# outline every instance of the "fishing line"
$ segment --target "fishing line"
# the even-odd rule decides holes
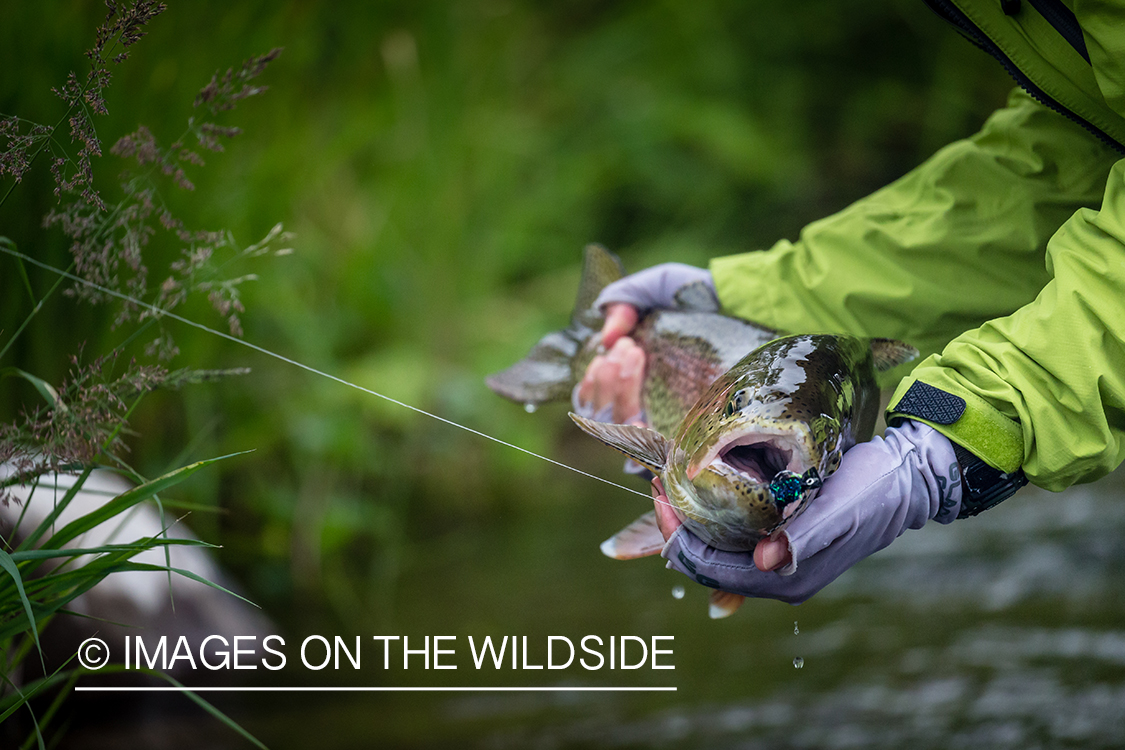
[[[0,251],[103,293],[145,308],[158,316],[166,317],[248,348],[301,369],[431,418],[581,475],[650,500],[652,496],[590,473],[440,416],[295,360],[240,338],[146,303],[130,296],[105,287],[35,259],[11,248],[0,245]]]

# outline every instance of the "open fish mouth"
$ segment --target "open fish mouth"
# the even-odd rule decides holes
[[[691,479],[707,466],[717,469],[724,467],[756,483],[769,484],[780,472],[787,471],[802,474],[818,464],[808,449],[807,436],[799,429],[767,428],[755,430],[735,436],[711,450],[688,474]]]
[[[768,483],[780,472],[787,469],[793,452],[776,444],[771,439],[760,442],[732,445],[721,451],[717,459],[734,470],[759,482]]]

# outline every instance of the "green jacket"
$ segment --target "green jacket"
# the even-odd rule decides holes
[[[902,380],[891,401],[888,416],[916,380],[966,399],[966,412],[951,425],[930,424],[995,467],[1009,472],[1021,467],[1031,482],[1054,491],[1103,476],[1125,460],[1125,159],[1125,0],[1007,0],[1008,16],[996,0],[927,0],[1006,65],[1019,82],[1049,107],[1018,88],[976,135],[948,146],[910,174],[835,215],[806,227],[796,242],[782,241],[769,250],[715,259],[710,265],[721,301],[733,314],[789,331],[828,330],[897,338],[913,343],[927,356]]]

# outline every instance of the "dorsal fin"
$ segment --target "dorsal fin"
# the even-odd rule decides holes
[[[882,338],[874,338],[869,341],[874,360],[874,367],[879,372],[883,372],[899,365],[913,360],[919,356],[918,350],[908,344],[894,339]]]
[[[584,418],[574,413],[568,414],[582,430],[611,447],[616,449],[654,473],[659,474],[663,469],[668,459],[670,443],[663,435],[651,429],[630,425],[621,425],[598,422]]]
[[[641,516],[601,544],[600,549],[606,556],[621,560],[634,559],[659,553],[663,548],[665,541],[657,524],[655,511],[649,511]]]
[[[573,324],[599,330],[602,324],[602,317],[600,312],[591,308],[602,288],[624,276],[624,267],[618,258],[601,245],[590,244],[585,247],[582,271],[576,300],[571,319]]]
[[[721,308],[714,291],[709,285],[702,281],[695,281],[680,288],[674,295],[674,301],[676,309],[686,312],[719,313]]]

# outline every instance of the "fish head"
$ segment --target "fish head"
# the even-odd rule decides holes
[[[822,482],[838,469],[844,452],[857,442],[870,438],[878,414],[878,390],[873,374],[918,353],[899,341],[819,334],[780,337],[751,352],[711,383],[684,417],[670,439],[647,427],[596,423],[571,414],[581,428],[660,475],[670,504],[686,527],[713,547],[732,551],[751,550],[762,538],[779,533],[815,499]]]
[[[713,445],[698,449],[679,466],[670,466],[664,484],[676,487],[682,501],[673,505],[682,511],[681,518],[692,531],[716,548],[732,550],[751,550],[759,540],[781,530],[815,498],[823,477],[838,465],[838,459],[825,454],[824,444],[818,442],[807,424],[768,418],[749,417],[727,425]]]
[[[821,397],[826,392],[819,380],[815,382],[817,397],[811,399],[806,367],[794,367],[793,363],[807,363],[809,341],[797,340],[766,345],[774,349],[748,357],[717,380],[687,415],[673,441],[676,447],[665,473],[665,486],[676,487],[669,496],[687,527],[714,547],[731,550],[751,549],[763,537],[780,531],[814,499],[822,481],[838,467],[845,445],[839,414],[831,407],[841,399]],[[843,379],[828,390],[847,387]]]

